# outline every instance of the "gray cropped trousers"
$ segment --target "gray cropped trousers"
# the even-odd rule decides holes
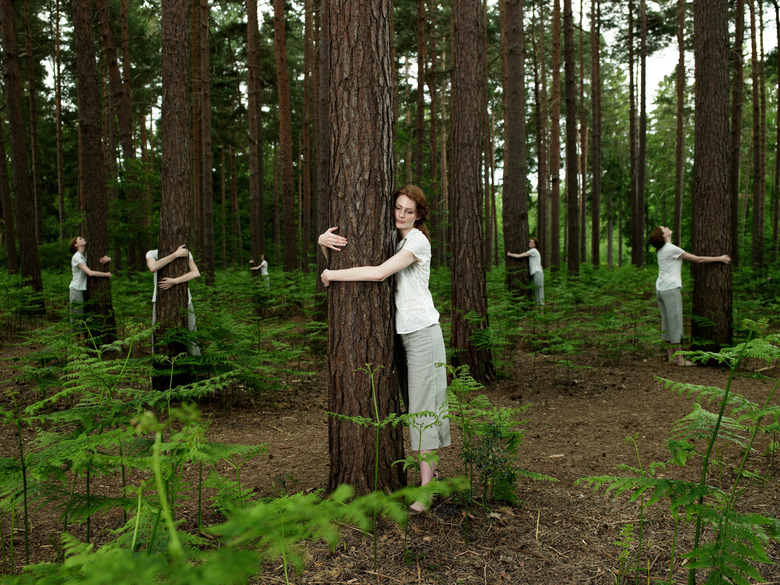
[[[450,422],[448,417],[447,394],[447,378],[445,365],[435,365],[446,363],[446,354],[441,326],[437,323],[417,331],[400,335],[406,353],[408,389],[408,411],[412,416],[416,413],[430,412],[431,414],[413,416],[409,424],[411,444],[413,451],[426,450],[433,450],[450,445]]]

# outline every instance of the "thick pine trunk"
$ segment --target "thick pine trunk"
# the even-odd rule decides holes
[[[695,144],[692,229],[692,249],[698,255],[715,256],[731,250],[731,214],[729,180],[729,164],[728,23],[728,5],[726,0],[697,0],[694,9],[695,37]],[[693,264],[694,287],[692,336],[696,347],[716,350],[732,341],[732,278],[730,266],[722,263]]]
[[[503,218],[504,246],[506,251],[518,253],[523,252],[527,249],[529,239],[528,212],[528,196],[526,190],[526,146],[524,72],[524,23],[523,0],[505,0],[506,19],[506,71],[504,92],[506,105],[505,116],[505,149],[503,203]],[[528,260],[507,257],[507,285],[509,290],[516,292],[525,291],[529,296],[532,292],[529,286]]]
[[[390,256],[394,237],[392,188],[393,178],[392,85],[390,40],[391,0],[374,0],[358,3],[348,0],[333,0],[329,5],[327,18],[329,33],[323,49],[329,53],[329,117],[330,121],[329,225],[337,227],[350,243],[342,252],[331,254],[330,268],[379,264]],[[390,281],[382,282],[333,283],[328,292],[329,347],[329,410],[341,415],[382,420],[400,409],[393,371],[393,293]],[[348,482],[360,493],[376,489],[393,490],[405,485],[405,475],[395,462],[403,457],[401,428],[386,425],[379,434],[379,461],[374,454],[377,444],[375,429],[332,417],[329,422],[330,473],[329,489]],[[372,381],[364,370],[368,366],[376,370]],[[375,412],[372,388],[375,392],[379,413]],[[379,482],[374,481],[375,464],[378,468]]]
[[[77,72],[79,126],[82,138],[82,155],[88,163],[84,165],[84,192],[86,207],[87,235],[87,256],[89,267],[96,271],[103,271],[98,259],[109,253],[109,243],[107,221],[107,184],[105,174],[101,113],[101,99],[92,33],[93,10],[90,0],[73,0],[72,5]],[[110,279],[103,277],[88,277],[89,294],[94,304],[92,313],[96,320],[90,327],[93,335],[104,343],[109,343],[116,339],[116,329],[111,296]]]
[[[191,195],[191,160],[190,142],[191,132],[189,83],[190,63],[190,49],[187,24],[188,4],[187,0],[166,0],[162,4],[162,82],[166,90],[163,94],[161,124],[162,157],[161,166],[161,195],[158,246],[160,258],[169,255],[188,239],[192,214],[190,209]],[[159,326],[157,338],[163,339],[168,328],[186,328],[187,286],[175,286],[167,290],[158,290],[156,309]],[[187,257],[177,259],[157,271],[158,279],[181,276],[189,269]],[[172,356],[188,351],[183,344],[171,344],[160,352]]]
[[[452,207],[451,224],[452,346],[458,350],[452,360],[455,365],[467,364],[474,379],[483,381],[493,379],[494,373],[490,348],[476,345],[473,338],[474,334],[488,327],[482,212],[481,156],[482,152],[480,133],[484,126],[485,104],[485,83],[484,53],[486,32],[483,23],[481,2],[477,0],[456,0],[453,7],[455,59],[452,86]]]

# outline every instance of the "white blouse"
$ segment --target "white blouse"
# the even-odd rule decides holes
[[[414,254],[416,261],[396,274],[395,279],[396,332],[400,334],[411,333],[437,323],[439,319],[439,314],[434,305],[428,285],[429,281],[431,261],[431,248],[430,243],[424,234],[417,228],[413,228],[404,239],[396,243],[396,253],[402,249],[409,250]]]

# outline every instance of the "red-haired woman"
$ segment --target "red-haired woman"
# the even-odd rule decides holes
[[[447,405],[447,381],[445,368],[435,365],[446,362],[445,346],[439,320],[428,286],[431,260],[431,247],[425,221],[429,211],[425,195],[419,187],[407,184],[395,194],[395,226],[397,230],[395,254],[379,266],[364,266],[339,270],[324,270],[321,278],[326,287],[337,281],[382,281],[395,274],[396,333],[400,335],[405,350],[407,363],[408,400],[407,409],[410,414],[429,411],[437,413],[437,417],[417,416],[410,425],[411,448],[421,454],[433,454],[438,448],[450,446],[450,428]],[[318,242],[327,258],[329,248],[338,252],[348,241],[333,232],[339,228],[332,227],[319,237]],[[436,464],[426,457],[420,464],[421,485],[427,485],[436,475]],[[409,507],[412,514],[426,511],[430,503],[417,501]]]
[[[714,256],[698,256],[689,253],[671,243],[672,230],[664,226],[656,226],[650,236],[649,242],[657,251],[659,274],[656,283],[656,297],[662,320],[662,339],[667,342],[667,357],[669,362],[681,366],[688,366],[693,364],[680,356],[673,358],[675,353],[681,350],[681,340],[683,332],[682,304],[681,289],[682,285],[681,270],[683,260],[699,263],[722,262],[728,264],[731,260],[728,255]]]
[[[541,256],[539,252],[539,242],[537,238],[531,238],[529,241],[529,251],[522,253],[517,253],[507,252],[508,257],[521,258],[527,257],[529,260],[529,272],[532,279],[534,298],[537,305],[544,306],[544,275],[541,262]]]

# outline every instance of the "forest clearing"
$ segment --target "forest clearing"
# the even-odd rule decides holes
[[[221,274],[218,290],[232,290],[231,296],[203,297],[194,289],[203,355],[191,364],[200,377],[215,376],[196,399],[192,386],[163,397],[149,388],[148,333],[141,333],[126,363],[121,349],[80,368],[66,321],[39,322],[33,331],[6,309],[2,350],[4,379],[2,440],[2,530],[4,582],[34,583],[87,582],[136,583],[145,571],[161,571],[169,582],[202,582],[323,583],[685,583],[689,562],[682,557],[693,548],[693,521],[678,517],[677,528],[666,498],[644,509],[626,493],[609,496],[581,481],[585,477],[651,475],[696,482],[702,466],[700,457],[659,470],[652,465],[672,459],[667,443],[671,436],[706,436],[709,422],[679,431],[679,420],[695,411],[696,386],[726,388],[729,368],[669,366],[658,343],[658,315],[651,296],[653,271],[628,268],[586,274],[578,285],[556,281],[548,284],[549,304],[543,312],[490,289],[499,380],[476,392],[523,424],[516,454],[477,471],[472,488],[438,497],[428,513],[406,519],[405,505],[380,517],[375,532],[361,520],[332,519],[339,535],[331,547],[300,524],[289,525],[286,543],[282,513],[305,516],[309,508],[294,498],[327,497],[328,471],[327,385],[322,327],[310,318],[315,305],[310,276],[286,281],[278,272],[271,292],[246,273]],[[734,510],[776,519],[780,504],[777,443],[778,397],[774,395],[743,472]],[[185,555],[177,561],[164,522],[155,525],[156,489],[151,464],[154,426],[136,435],[140,414],[148,408],[161,422],[176,419],[162,429],[162,476]],[[708,490],[729,490],[734,482],[751,424],[730,420],[716,445],[707,479]],[[763,406],[780,376],[777,357],[742,361],[730,391]],[[148,282],[122,279],[115,283],[125,314],[118,320],[124,330],[143,329]],[[456,423],[452,447],[440,450],[443,479],[466,476],[463,430]],[[557,480],[541,482],[510,473],[513,499],[483,498],[482,480],[488,477],[491,495],[503,472],[516,468]],[[754,563],[767,582],[780,582],[780,547],[776,539],[767,542],[766,558],[775,564]],[[213,527],[230,521],[259,527],[245,539]],[[431,281],[438,304],[447,305],[447,274],[439,270]],[[26,460],[27,530],[19,474],[19,431]],[[202,447],[192,442],[200,423],[180,409],[191,401],[202,413]],[[596,286],[603,292],[601,306],[583,304],[583,294]],[[41,563],[30,577],[8,577],[28,564]],[[702,398],[701,407],[717,414],[719,401]],[[62,308],[61,293],[46,301],[52,309]],[[738,303],[746,318],[760,305]],[[667,390],[660,378],[684,384]],[[94,542],[94,553],[74,542]],[[67,550],[71,561],[59,566]],[[673,579],[667,576],[674,558]]]

